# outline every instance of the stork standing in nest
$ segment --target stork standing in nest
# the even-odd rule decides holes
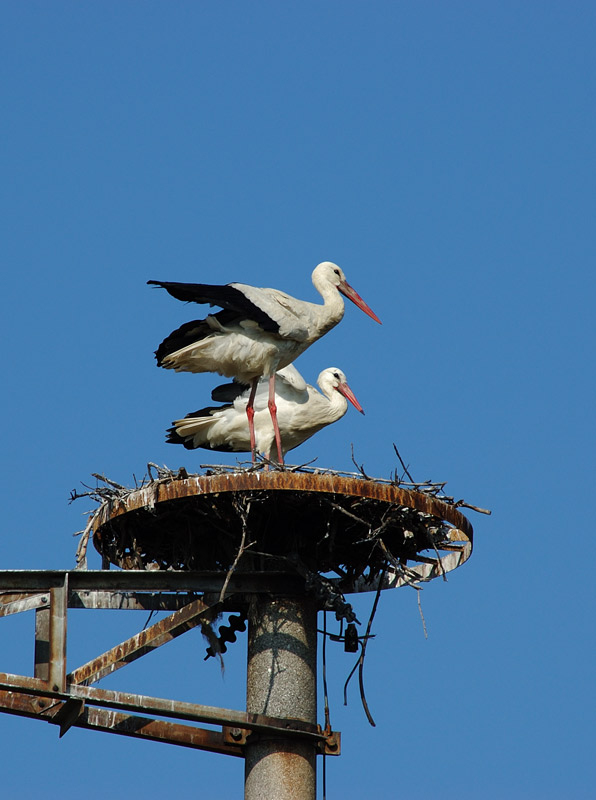
[[[368,315],[380,323],[376,315],[348,283],[342,270],[333,262],[321,262],[312,273],[313,284],[324,300],[322,305],[299,300],[277,289],[255,287],[239,283],[216,285],[152,281],[147,282],[166,289],[176,299],[219,306],[224,309],[201,320],[185,323],[165,339],[155,352],[158,366],[178,371],[201,372],[215,372],[251,386],[246,408],[250,438],[250,448],[254,458],[256,443],[254,423],[254,402],[260,378],[268,379],[268,406],[276,442],[279,463],[283,464],[283,451],[277,415],[275,384],[276,372],[290,364],[314,342],[340,322],[344,313],[343,295],[351,300]]]
[[[321,392],[306,382],[292,364],[276,373],[276,390],[277,419],[281,438],[281,455],[298,446],[324,427],[337,421],[345,415],[349,400],[359,412],[364,411],[348,385],[345,374],[338,367],[330,367],[321,372],[317,380]],[[167,442],[182,445],[188,449],[202,448],[230,452],[247,452],[253,449],[247,418],[246,409],[251,391],[248,386],[234,382],[216,388],[212,393],[213,400],[229,401],[226,405],[203,408],[175,421],[168,431]],[[258,384],[254,399],[254,427],[257,450],[270,458],[276,439],[268,406],[268,380],[263,378]]]

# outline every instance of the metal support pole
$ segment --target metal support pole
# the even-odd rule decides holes
[[[252,604],[249,619],[247,689],[247,712],[264,714],[316,723],[316,633],[317,611],[315,603],[302,597],[260,597]],[[261,733],[249,737],[245,750],[245,800],[316,800],[316,745],[306,741]]]

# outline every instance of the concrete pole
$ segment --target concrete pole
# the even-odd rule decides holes
[[[247,687],[247,711],[284,718],[288,716],[316,724],[316,632],[317,612],[315,603],[309,599],[283,596],[279,597],[259,597],[252,606],[249,618]],[[248,741],[245,751],[245,800],[316,800],[316,750],[312,743],[295,738],[259,734],[255,741]]]

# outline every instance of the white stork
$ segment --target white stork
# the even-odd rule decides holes
[[[269,378],[268,406],[273,425],[280,463],[284,463],[275,402],[275,373],[293,361],[314,342],[340,322],[344,313],[344,303],[341,294],[353,301],[362,310],[380,324],[376,315],[348,283],[342,270],[333,262],[322,262],[312,272],[312,282],[324,301],[322,305],[299,300],[279,290],[237,283],[214,285],[153,281],[147,282],[166,289],[175,299],[220,306],[223,310],[199,320],[186,323],[168,336],[160,345],[155,354],[159,366],[177,371],[202,372],[215,372],[252,386],[246,407],[253,454],[256,441],[253,421],[255,396],[260,377]]]
[[[306,382],[292,364],[277,372],[276,393],[277,419],[281,437],[281,455],[298,446],[324,427],[340,419],[346,412],[349,400],[360,412],[365,413],[347,383],[345,374],[336,367],[327,368],[319,374],[317,381],[322,393]],[[212,393],[212,399],[229,401],[226,405],[203,408],[173,422],[173,427],[168,430],[167,443],[182,444],[187,449],[200,448],[232,452],[249,452],[253,450],[246,409],[251,391],[248,386],[234,382],[216,388]],[[268,379],[260,379],[254,398],[254,426],[257,450],[270,458],[276,439],[268,404]]]

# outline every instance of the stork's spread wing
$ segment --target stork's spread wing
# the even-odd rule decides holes
[[[254,320],[264,331],[278,333],[280,328],[279,322],[247,296],[241,288],[242,284],[214,285],[157,281],[149,280],[148,284],[160,286],[176,299],[187,302],[208,303],[236,313],[239,320],[245,319]]]

